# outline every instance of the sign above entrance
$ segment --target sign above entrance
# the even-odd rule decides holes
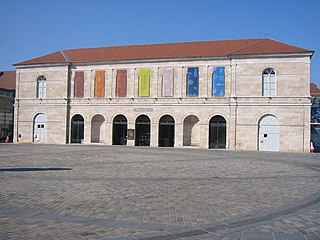
[[[153,112],[154,109],[152,108],[134,108],[133,111],[136,112]]]

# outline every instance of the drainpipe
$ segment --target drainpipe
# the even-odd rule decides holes
[[[19,72],[17,76],[16,77],[17,79],[16,84],[17,82],[16,91],[15,101],[14,103],[16,110],[16,141],[19,142],[19,113],[20,103],[19,99],[20,93],[19,95],[20,81],[20,74]]]
[[[67,145],[68,144],[70,143],[70,122],[71,104],[71,91],[72,67],[72,63],[66,54],[62,51],[60,51],[60,52],[68,63],[68,67],[67,84],[67,97],[65,98],[66,102],[66,137],[65,141]]]
[[[230,86],[231,86],[230,90],[229,105],[230,110],[229,111],[230,121],[231,119],[231,106],[235,106],[234,113],[234,150],[238,149],[237,148],[237,124],[238,106],[238,99],[236,89],[237,68],[237,64],[235,59],[230,56],[229,58],[230,62],[231,72],[231,81]],[[230,104],[231,102],[232,99],[232,104]]]

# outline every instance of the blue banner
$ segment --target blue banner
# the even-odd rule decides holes
[[[213,74],[212,91],[212,95],[215,96],[224,96],[225,94],[225,67],[214,67],[213,70]]]
[[[189,97],[198,96],[199,92],[199,80],[198,67],[190,67],[192,68],[188,68],[187,83],[187,96]]]

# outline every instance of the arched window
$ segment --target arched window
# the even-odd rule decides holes
[[[275,96],[276,94],[276,85],[275,70],[271,68],[266,68],[263,72],[262,76],[263,84],[263,96]]]
[[[225,118],[219,115],[215,115],[217,116],[212,117],[209,124],[209,148],[226,148],[226,134],[227,126]]]
[[[141,116],[137,117],[135,125],[135,146],[150,146],[150,136],[151,126],[151,122],[149,117],[145,115],[139,115]]]
[[[82,143],[84,139],[84,119],[81,115],[77,114],[73,116],[71,120],[71,143]]]
[[[175,121],[172,116],[168,115],[165,115],[161,117],[159,121],[159,147],[174,147],[174,143],[175,127]]]
[[[128,130],[127,127],[128,123],[127,118],[123,115],[118,115],[114,118],[113,123],[113,131],[112,144],[115,145],[127,145],[127,134]]]
[[[37,78],[37,98],[45,98],[46,96],[46,77],[42,75]]]

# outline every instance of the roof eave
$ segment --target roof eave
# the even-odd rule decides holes
[[[20,64],[22,63],[13,64],[14,67],[18,69],[29,68],[47,67],[52,67],[63,66],[67,66],[71,63],[65,62],[61,62],[57,63],[34,63],[26,64],[24,63]]]
[[[231,58],[256,58],[275,57],[308,57],[312,58],[314,51],[308,51],[304,52],[294,52],[296,53],[290,52],[271,53],[261,53],[243,54],[232,54],[228,55],[230,59]]]

